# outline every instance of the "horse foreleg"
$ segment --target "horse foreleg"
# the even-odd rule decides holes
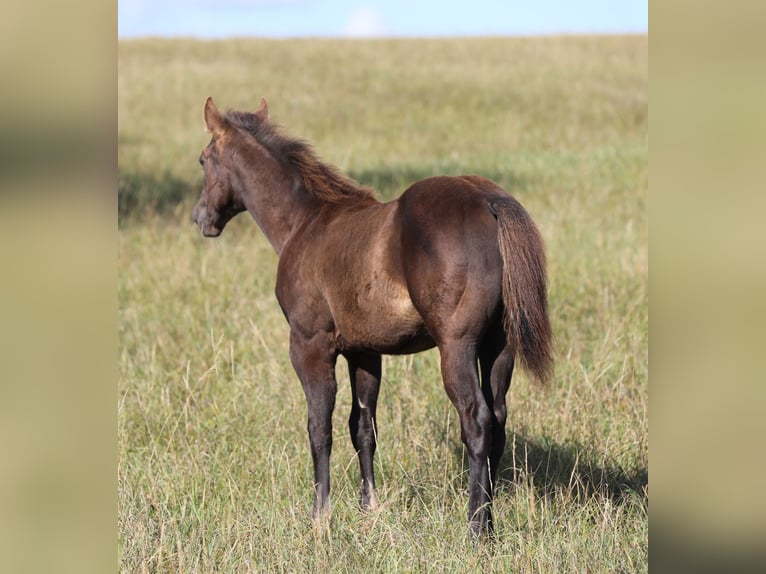
[[[381,376],[381,355],[355,354],[347,356],[352,394],[352,406],[349,421],[349,429],[353,446],[357,452],[360,466],[361,480],[360,507],[364,510],[376,509],[379,505],[375,489],[373,462],[377,442],[376,408]]]
[[[307,402],[308,428],[309,439],[314,469],[314,500],[312,516],[317,521],[329,515],[330,506],[329,502],[330,484],[329,462],[332,446],[332,417],[337,389],[334,369],[336,356],[331,343],[332,339],[327,333],[319,333],[308,339],[292,330],[290,341],[290,355],[293,366],[301,381]]]

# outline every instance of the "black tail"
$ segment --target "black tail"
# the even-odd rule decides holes
[[[521,366],[542,384],[551,377],[553,368],[552,332],[548,316],[546,264],[543,240],[527,211],[513,197],[503,197],[491,201],[488,206],[498,221],[498,240],[504,268],[502,289],[505,311],[504,323],[507,340]]]

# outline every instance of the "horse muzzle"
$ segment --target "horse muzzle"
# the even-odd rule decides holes
[[[218,237],[221,233],[221,227],[211,224],[209,215],[206,209],[202,208],[201,209],[198,203],[193,210],[192,216],[192,220],[198,227],[202,235],[206,237]]]

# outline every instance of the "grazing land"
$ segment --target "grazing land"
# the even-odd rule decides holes
[[[135,40],[119,42],[119,206],[118,555],[122,572],[639,572],[648,570],[648,79],[647,36],[403,40]],[[359,471],[347,429],[351,397],[343,358],[338,360],[339,387],[331,464],[333,511],[330,529],[313,529],[310,521],[312,469],[305,420],[305,399],[288,357],[288,330],[273,294],[277,257],[247,213],[233,219],[218,240],[203,239],[189,218],[203,181],[197,157],[208,140],[201,112],[208,95],[222,108],[254,110],[265,95],[272,120],[313,143],[320,156],[389,200],[413,182],[430,175],[476,173],[493,179],[520,200],[538,224],[547,246],[551,319],[556,339],[556,372],[544,389],[515,372],[509,396],[508,444],[496,490],[494,542],[476,545],[467,536],[467,468],[456,414],[441,385],[437,351],[385,359],[378,412],[379,446],[375,461],[381,509],[364,515],[357,508]]]

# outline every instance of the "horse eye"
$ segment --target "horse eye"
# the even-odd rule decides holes
[[[200,156],[199,161],[200,165],[204,167],[204,160],[203,156]]]

